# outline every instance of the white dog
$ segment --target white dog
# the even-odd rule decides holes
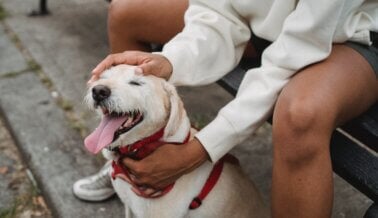
[[[90,107],[99,109],[102,115],[102,121],[98,128],[85,140],[85,145],[89,151],[96,153],[103,149],[104,156],[114,160],[113,173],[127,173],[117,163],[117,159],[126,151],[127,155],[138,159],[138,149],[142,150],[140,142],[149,139],[155,138],[151,141],[156,141],[176,143],[183,143],[189,137],[193,137],[189,121],[182,102],[173,86],[162,79],[152,76],[135,75],[135,67],[126,65],[119,65],[104,72],[99,79],[89,87],[86,99]],[[236,164],[225,162],[221,164],[217,164],[217,168],[221,170],[219,178],[202,202],[192,200],[197,197],[207,183],[208,178],[212,175],[214,164],[208,161],[197,169],[183,176],[172,185],[165,195],[157,198],[146,198],[137,196],[131,189],[131,185],[119,178],[113,177],[113,185],[118,195],[124,204],[126,211],[126,217],[137,217],[144,218],[148,217],[165,218],[191,217],[200,218],[205,217],[214,218],[229,217],[244,218],[258,218],[267,217],[267,212],[259,194],[254,185],[242,172],[240,167]],[[200,207],[193,209],[188,208],[193,203]],[[131,147],[137,144],[137,148]]]

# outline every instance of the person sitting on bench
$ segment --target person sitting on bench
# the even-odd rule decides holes
[[[131,183],[151,187],[140,191],[149,196],[208,159],[215,162],[233,147],[247,138],[273,113],[273,140],[272,217],[331,217],[333,194],[332,169],[329,148],[330,137],[336,127],[367,110],[378,99],[378,51],[376,38],[378,14],[378,2],[374,0],[359,1],[355,0],[316,1],[310,0],[287,1],[271,0],[262,2],[257,0],[245,1],[226,0],[222,1],[192,0],[189,6],[187,1],[135,1],[113,1],[110,6],[108,30],[112,55],[103,60],[93,71],[91,81],[96,80],[103,70],[113,65],[125,63],[138,65],[145,75],[152,74],[162,77],[176,85],[200,85],[215,82],[237,65],[249,41],[251,46],[250,55],[261,56],[261,66],[247,71],[235,99],[222,108],[216,118],[196,134],[195,138],[183,146],[165,145],[143,160],[137,161],[126,158],[122,161],[135,175]],[[105,171],[106,167],[97,174],[76,183],[75,193],[80,199],[82,193],[94,196],[103,191],[103,199],[112,194],[107,177],[100,174]],[[165,44],[161,53],[150,53],[150,43]],[[264,41],[263,46],[255,41]],[[182,20],[185,12],[185,26]]]

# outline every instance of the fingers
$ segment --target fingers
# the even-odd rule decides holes
[[[153,198],[161,196],[163,192],[162,191],[150,188],[144,189],[146,188],[137,187],[133,186],[131,189],[135,194],[142,197]]]
[[[140,179],[144,174],[144,173],[138,163],[139,162],[129,158],[124,158],[122,161],[124,165],[125,165],[129,172],[129,176],[132,184],[134,184],[137,186],[141,186],[145,185],[145,181]]]
[[[134,191],[138,192],[138,193],[143,195],[152,197],[158,195],[160,193],[162,193],[162,191],[160,191],[160,190],[145,186],[142,186],[138,187],[132,187],[137,190]]]
[[[171,76],[172,72],[172,66],[170,62],[164,56],[157,54],[148,53],[139,51],[127,51],[122,53],[112,54],[109,55],[95,67],[92,71],[92,76],[88,82],[88,84],[98,80],[103,71],[113,66],[121,64],[127,64],[137,66],[136,71],[137,74],[142,74],[146,75],[153,74],[153,75],[167,79]]]
[[[178,150],[185,151],[174,145],[167,144],[162,146],[151,154],[142,160],[135,160],[128,158],[122,158],[122,164],[128,169],[130,181],[138,188],[139,192],[142,192],[139,187],[144,186],[157,190],[163,189],[169,185],[173,183],[185,173],[188,165],[179,158],[183,155],[177,155]],[[149,195],[150,193],[154,194],[157,192],[147,191]],[[172,158],[166,158],[167,156]]]
[[[171,64],[168,59],[167,60],[164,56],[157,54],[151,54],[151,58],[140,64],[139,67],[143,70],[143,74],[146,75],[154,75],[165,79],[168,80],[172,74],[173,68]]]
[[[114,55],[108,55],[105,59],[98,64],[92,71],[92,75],[95,76],[99,76],[103,71],[107,69],[111,66],[113,65],[114,59]]]
[[[113,54],[109,55],[95,67],[92,71],[92,75],[94,76],[98,76],[104,71],[112,66],[119,64],[121,64],[124,60],[124,62],[128,60],[126,60],[127,54],[123,53],[119,53],[117,54]]]
[[[99,76],[95,75],[92,75],[90,79],[87,81],[87,85],[89,85],[99,79]]]
[[[143,75],[143,69],[139,67],[136,67],[135,70],[136,75]]]
[[[126,175],[122,174],[117,174],[116,177],[117,178],[121,179],[132,185],[133,185],[133,183]]]
[[[121,179],[132,185],[132,186],[131,190],[136,194],[139,196],[152,198],[160,196],[162,193],[163,192],[158,189],[155,189],[147,186],[145,185],[138,186],[131,180],[134,180],[136,177],[134,175],[130,174],[129,173],[130,179],[126,176],[123,174],[117,174],[116,177],[117,178]]]
[[[138,65],[139,65],[149,60],[151,54],[149,53],[137,51],[125,51],[127,52],[112,54],[108,55],[105,59],[98,64],[92,71],[92,74],[100,74],[105,70],[113,66],[121,64]]]
[[[132,184],[136,184],[134,185],[140,187],[144,186],[158,189],[159,188],[163,187],[164,183],[162,185],[161,181],[156,178],[153,174],[153,173],[147,170],[148,166],[145,166],[149,164],[148,163],[134,160],[129,158],[124,158],[123,160],[123,164],[125,165],[129,172],[129,177],[131,181]]]
[[[98,79],[102,72],[111,67],[117,65],[121,64],[138,65],[142,64],[148,57],[148,53],[141,52],[137,51],[127,51],[127,52],[112,54],[109,55],[95,67],[92,71],[92,76],[88,83],[90,83]],[[140,71],[139,69],[139,73],[144,73]]]

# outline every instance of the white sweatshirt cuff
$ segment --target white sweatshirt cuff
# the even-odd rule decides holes
[[[215,163],[220,159],[237,144],[240,143],[239,138],[233,126],[227,119],[220,115],[218,115],[214,120],[196,134],[195,136],[202,144],[209,155],[212,162]]]

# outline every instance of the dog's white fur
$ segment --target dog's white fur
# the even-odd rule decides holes
[[[189,217],[215,217],[220,218],[239,217],[258,218],[267,217],[267,212],[259,194],[254,185],[242,171],[240,167],[236,165],[225,163],[221,176],[217,184],[205,199],[200,207],[194,210],[188,208],[192,199],[198,195],[206,181],[213,166],[211,162],[207,161],[197,169],[177,180],[172,190],[167,194],[156,199],[141,198],[132,192],[130,184],[118,178],[113,181],[113,185],[118,195],[124,204],[126,211],[126,217],[139,217],[144,218],[149,217],[166,218]],[[90,106],[94,105],[91,92],[92,87],[99,85],[104,85],[110,88],[111,94],[106,104],[110,111],[128,111],[137,109],[143,113],[144,120],[128,132],[122,135],[109,146],[112,148],[133,143],[154,133],[166,125],[163,140],[167,142],[183,142],[190,130],[190,123],[181,101],[174,87],[162,79],[152,76],[146,76],[136,75],[133,66],[119,65],[104,72],[99,80],[94,83],[89,87],[86,99]],[[117,159],[116,155],[104,148],[103,153],[106,158]],[[133,85],[130,81],[139,83],[142,85]]]

